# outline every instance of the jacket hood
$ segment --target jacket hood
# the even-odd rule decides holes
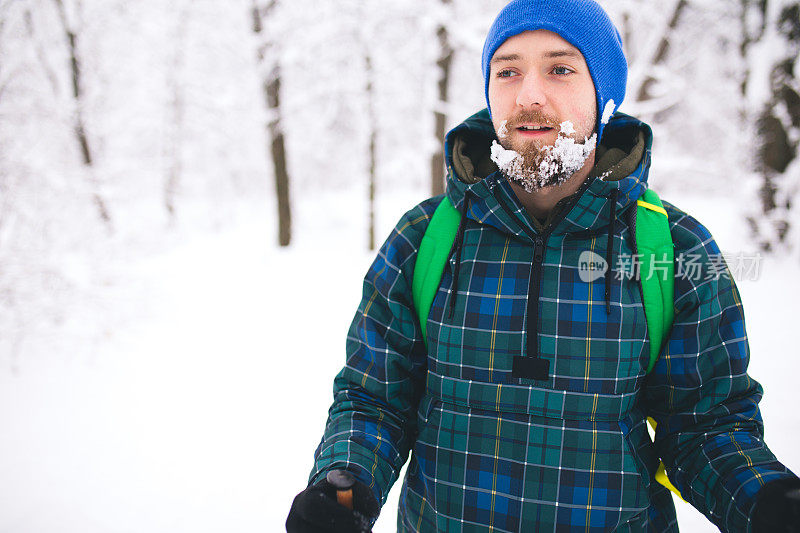
[[[470,220],[482,225],[488,225],[538,247],[544,246],[550,236],[562,238],[569,234],[598,235],[604,233],[607,240],[606,265],[614,265],[614,234],[620,231],[625,223],[619,224],[623,213],[627,213],[629,227],[634,224],[635,209],[629,209],[646,190],[651,153],[652,133],[650,127],[635,118],[619,113],[615,114],[605,128],[601,145],[597,148],[595,168],[575,193],[559,200],[543,222],[531,216],[521,204],[506,178],[489,157],[491,143],[497,138],[486,108],[466,120],[447,135],[445,146],[448,170],[447,196],[461,214],[459,225],[454,242],[455,272],[459,271],[464,233]],[[610,314],[610,294],[612,267],[605,270],[605,302]],[[456,275],[453,286],[459,282]]]
[[[559,208],[567,204],[573,204],[573,209],[593,198],[606,200],[611,197],[612,190],[617,190],[617,211],[623,211],[640,197],[646,189],[651,158],[652,132],[650,127],[637,119],[621,113],[616,113],[605,127],[602,140],[597,150],[595,167],[585,182],[573,196],[565,198],[557,204],[547,222],[557,218]],[[445,143],[445,152],[448,171],[447,194],[457,208],[463,201],[466,193],[477,199],[500,193],[519,209],[518,202],[504,175],[490,158],[490,145],[497,139],[487,108],[470,117],[448,133]],[[589,229],[604,221],[577,220],[567,212],[565,219],[578,226],[572,230]],[[544,228],[539,221],[529,220],[533,229],[541,232]],[[553,227],[553,231],[568,231],[570,227],[560,228]]]

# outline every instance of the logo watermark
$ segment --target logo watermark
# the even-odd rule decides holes
[[[578,268],[579,272],[579,276],[582,281],[589,283],[603,277],[608,269],[608,264],[605,258],[594,252],[588,250],[583,252],[582,252],[579,258],[579,264]]]
[[[667,258],[666,254],[654,257],[652,262],[642,262],[643,254],[616,254],[616,263],[612,270],[615,279],[650,279],[655,276],[661,276],[663,280],[668,274],[670,264],[674,269],[674,278],[679,279],[686,279],[696,282],[710,280],[726,279],[755,281],[760,278],[763,258],[762,253],[725,253],[707,254],[682,253],[676,256],[673,261]],[[609,266],[606,260],[598,254],[587,250],[580,254],[578,267],[580,279],[585,282],[591,282],[603,277]]]

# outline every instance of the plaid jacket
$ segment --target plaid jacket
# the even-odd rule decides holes
[[[670,493],[652,480],[660,456],[682,496],[724,531],[746,531],[755,493],[768,481],[794,475],[778,462],[764,442],[758,405],[763,389],[746,373],[749,355],[741,300],[713,238],[698,221],[665,201],[678,260],[696,265],[690,273],[683,263],[676,267],[674,325],[652,373],[646,374],[649,344],[640,287],[626,267],[635,253],[631,209],[647,186],[651,139],[650,128],[629,116],[617,115],[606,128],[603,139],[647,138],[643,157],[636,171],[614,181],[590,177],[543,232],[534,224],[498,171],[468,186],[453,171],[453,143],[460,136],[482,140],[487,149],[493,134],[486,111],[473,116],[447,136],[450,173],[447,195],[463,214],[460,236],[427,319],[428,347],[424,345],[411,293],[416,251],[440,197],[426,200],[407,213],[394,228],[365,277],[362,300],[347,336],[347,362],[334,381],[334,400],[309,480],[313,484],[333,468],[350,468],[382,503],[411,451],[399,504],[398,531],[677,531],[676,517]],[[583,282],[578,268],[580,254],[588,250],[608,259],[613,276]],[[527,379],[514,372],[515,357],[546,359],[547,379]],[[649,414],[659,423],[654,444],[648,436],[645,419]]]

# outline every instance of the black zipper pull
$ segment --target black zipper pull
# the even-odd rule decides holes
[[[537,263],[542,263],[544,256],[544,240],[540,237],[536,237],[534,241],[534,261]]]
[[[512,363],[512,377],[515,378],[529,379],[541,381],[549,380],[550,361],[539,357],[525,356],[514,356]]]

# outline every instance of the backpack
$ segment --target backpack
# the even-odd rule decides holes
[[[661,257],[667,269],[664,275],[639,276],[643,298],[643,303],[650,340],[650,354],[647,373],[652,370],[674,319],[673,299],[674,295],[674,250],[666,211],[658,195],[649,188],[637,202],[635,233],[636,248],[641,272],[655,273],[654,264]],[[412,296],[419,320],[424,341],[427,347],[427,320],[433,300],[438,290],[444,270],[452,249],[461,215],[445,195],[434,212],[419,247],[412,283]],[[681,495],[667,477],[664,465],[660,463],[654,479],[682,499]],[[656,422],[648,416],[648,421],[655,432]]]

